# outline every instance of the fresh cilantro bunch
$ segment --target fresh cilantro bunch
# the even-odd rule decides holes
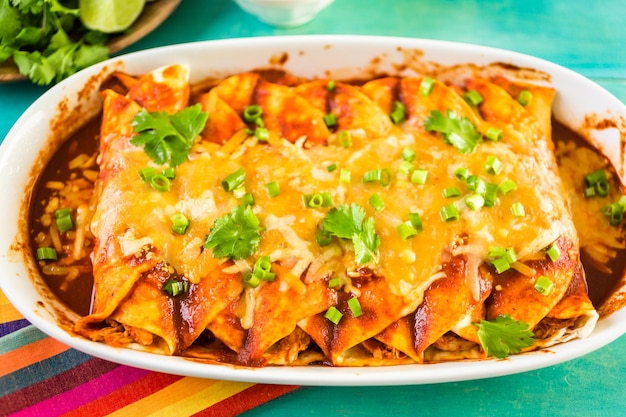
[[[465,116],[459,116],[454,110],[448,110],[445,116],[438,110],[433,110],[428,118],[424,121],[424,126],[427,131],[434,131],[442,133],[445,142],[455,147],[460,152],[465,154],[470,153],[476,148],[482,136],[476,129],[473,123]]]
[[[13,59],[21,73],[37,84],[44,85],[59,81],[80,70],[108,58],[108,50],[104,43],[107,37],[103,33],[85,30],[79,19],[80,12],[77,0],[68,1],[56,0],[0,0],[0,63]]]
[[[231,212],[217,219],[205,241],[204,248],[213,250],[213,255],[217,258],[228,258],[234,260],[239,260],[244,259],[254,254],[260,242],[260,233],[263,229],[260,225],[259,221],[249,205],[242,204],[238,206]]]
[[[482,321],[475,325],[479,326],[478,335],[481,345],[488,355],[500,358],[505,358],[511,353],[518,353],[524,348],[531,346],[534,342],[533,333],[528,327],[527,323],[512,319],[510,315],[500,315],[493,321],[480,320]]]
[[[144,151],[152,160],[161,165],[168,164],[172,167],[178,166],[186,160],[196,137],[201,133],[208,119],[208,114],[203,112],[200,104],[196,104],[171,115],[164,112],[149,112],[143,109],[136,115],[131,123],[137,135],[130,140],[131,144],[144,147]]]
[[[357,264],[364,264],[371,261],[378,262],[378,248],[380,245],[380,239],[375,230],[373,216],[364,221],[366,214],[364,208],[353,202],[350,206],[344,205],[332,208],[325,217],[322,226],[322,232],[339,238],[352,240],[355,253],[355,260]]]

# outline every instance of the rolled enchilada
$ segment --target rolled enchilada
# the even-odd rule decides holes
[[[490,346],[487,322],[525,328],[509,352],[531,350],[589,334],[598,317],[587,296],[578,240],[552,150],[549,113],[554,91],[547,87],[521,84],[501,77],[473,75],[454,84],[423,77],[386,77],[355,85],[331,80],[302,80],[288,76],[273,80],[259,72],[237,74],[222,80],[202,95],[190,95],[186,68],[175,65],[138,78],[120,74],[123,91],[104,90],[98,181],[91,230],[94,235],[94,302],[91,314],[77,323],[75,331],[96,340],[158,352],[253,366],[320,363],[338,366],[367,366],[506,356]],[[173,115],[196,104],[209,116],[192,139],[187,156],[178,163],[155,161],[147,146],[138,146],[137,116],[143,112]],[[175,171],[166,189],[156,189],[141,174],[147,167],[156,172]],[[183,234],[172,230],[172,216],[181,214],[189,223]],[[522,91],[530,100],[518,99]]]

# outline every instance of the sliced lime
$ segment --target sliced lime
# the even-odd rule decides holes
[[[124,31],[132,25],[142,12],[145,4],[145,0],[80,0],[79,5],[81,16],[81,21],[85,27],[92,30],[97,30],[106,33],[112,33]]]

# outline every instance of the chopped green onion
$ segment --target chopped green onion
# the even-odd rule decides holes
[[[337,164],[334,163],[327,166],[327,172],[332,172],[336,170],[337,168]]]
[[[414,170],[411,176],[411,183],[419,185],[423,185],[426,183],[428,176],[428,171],[423,169],[418,169]]]
[[[517,184],[513,181],[509,179],[507,179],[498,185],[498,191],[503,195],[505,195],[512,191],[516,190],[517,188]]]
[[[257,127],[254,132],[254,136],[261,142],[266,142],[269,138],[269,132],[267,128],[261,127]]]
[[[163,168],[162,174],[166,177],[171,180],[174,180],[176,177],[175,167],[168,167],[164,169]]]
[[[501,161],[495,156],[493,155],[489,155],[491,156],[488,156],[483,166],[486,172],[487,172],[493,175],[497,175],[500,174],[503,168]]]
[[[399,224],[396,228],[402,239],[405,240],[412,238],[416,236],[418,231],[416,229],[409,220]]]
[[[605,172],[603,169],[599,169],[585,176],[584,180],[587,187],[593,187],[594,191],[592,194],[589,190],[584,192],[586,197],[590,197],[596,194],[602,197],[607,197],[609,192],[610,186]]]
[[[244,185],[242,185],[233,190],[233,196],[236,198],[242,198],[246,193],[246,189]]]
[[[507,249],[504,247],[494,246],[490,246],[488,249],[488,257],[491,258],[496,258],[503,257],[505,254]]]
[[[391,119],[394,124],[398,124],[402,122],[406,119],[406,108],[403,103],[398,100],[395,100],[392,106],[392,110],[390,114]]]
[[[491,207],[495,206],[497,199],[498,186],[495,184],[487,182],[485,182],[485,191],[483,196],[485,200],[485,207]]]
[[[424,77],[426,78],[423,78],[420,84],[419,93],[420,95],[425,97],[430,95],[435,85],[435,81],[434,79],[429,77]]]
[[[338,136],[338,140],[341,147],[347,148],[351,147],[352,143],[351,133],[348,131],[341,131]]]
[[[517,101],[523,106],[527,106],[531,101],[532,97],[532,93],[528,90],[522,90],[519,94],[517,98]]]
[[[374,182],[378,181],[382,186],[386,186],[390,184],[392,175],[388,168],[384,168],[382,169],[376,169],[367,171],[363,174],[362,181],[364,183]]]
[[[250,206],[255,204],[254,196],[250,193],[245,193],[241,198],[241,203],[245,205],[249,205]]]
[[[172,231],[177,234],[181,235],[185,234],[190,224],[190,220],[183,214],[178,212],[169,217],[172,223]]]
[[[322,228],[318,228],[316,236],[316,240],[319,246],[324,247],[330,245],[332,242],[332,235]]]
[[[410,148],[406,147],[407,148],[404,148],[401,155],[403,160],[405,161],[409,161],[409,162],[413,161],[416,156],[416,154],[414,150]]]
[[[237,170],[226,177],[222,182],[222,186],[224,190],[228,192],[232,191],[240,186],[244,183],[246,175],[245,171],[243,167],[242,167]]]
[[[409,161],[402,161],[399,166],[398,168],[398,172],[408,175],[414,168],[414,165]]]
[[[41,247],[37,249],[36,254],[38,260],[46,261],[49,260],[57,260],[58,258],[57,252],[54,248],[50,247]]]
[[[280,193],[280,185],[277,181],[273,181],[271,182],[266,184],[267,191],[270,198],[272,198],[277,197]]]
[[[443,189],[442,194],[443,198],[450,198],[460,196],[461,192],[460,191],[457,187],[454,186]]]
[[[623,219],[624,215],[624,210],[623,206],[619,203],[614,203],[606,205],[602,208],[602,213],[609,218],[609,222],[611,226],[616,226],[620,225]]]
[[[244,277],[244,283],[250,287],[255,288],[259,286],[261,281],[259,278],[251,273],[247,273]]]
[[[262,113],[262,109],[259,105],[253,104],[255,105],[250,105],[246,107],[243,113],[243,117],[245,122],[249,123],[253,123],[258,119],[259,119]]]
[[[504,259],[511,264],[512,264],[518,260],[517,255],[514,249],[512,248],[507,248],[503,256]]]
[[[343,316],[343,315],[336,307],[332,306],[326,311],[324,317],[336,325],[338,324]]]
[[[477,210],[483,207],[484,205],[484,200],[483,196],[477,193],[473,193],[475,194],[468,195],[465,199],[465,205],[472,210]]]
[[[362,314],[362,309],[360,304],[357,298],[353,296],[353,297],[348,300],[347,303],[352,313],[353,317],[357,318],[361,316]]]
[[[332,129],[332,128],[336,127],[337,123],[337,119],[336,115],[332,113],[328,113],[323,116],[323,119],[327,127]]]
[[[554,262],[559,258],[560,254],[561,253],[559,248],[556,243],[554,243],[547,249],[546,253],[552,262]]]
[[[411,212],[410,214],[409,212],[409,221],[412,225],[417,231],[422,231],[423,229],[423,225],[421,217],[419,213],[415,212]]]
[[[330,207],[333,205],[332,196],[329,192],[322,192],[324,193],[308,194],[303,195],[303,201],[306,208]]]
[[[381,211],[384,207],[385,206],[384,202],[382,198],[378,193],[374,193],[368,200],[370,205],[377,211]]]
[[[269,281],[273,281],[275,278],[275,273],[271,272],[271,268],[272,264],[269,256],[262,256],[257,259],[253,268],[252,275],[260,280]]]
[[[503,130],[495,127],[490,127],[487,131],[485,136],[490,140],[497,142],[501,140],[503,135]]]
[[[535,290],[544,295],[549,295],[554,287],[554,283],[547,277],[542,275],[536,281],[534,285]]]
[[[444,206],[441,208],[440,213],[441,219],[445,222],[449,222],[457,220],[460,218],[460,214],[456,206],[452,203]]]
[[[149,183],[152,177],[158,174],[156,168],[152,167],[144,167],[139,170],[139,175],[141,179],[145,182]]]
[[[495,268],[497,273],[500,274],[510,269],[510,264],[503,256],[502,258],[498,258],[491,260],[491,265]]]
[[[327,91],[332,92],[334,91],[336,87],[336,83],[335,80],[331,79],[329,79],[326,87],[327,89]]]
[[[455,177],[460,180],[462,181],[466,181],[468,178],[470,174],[470,170],[468,168],[464,167],[460,167],[455,170]]]
[[[163,285],[162,289],[171,296],[176,296],[179,294],[188,292],[188,288],[189,284],[188,281],[181,281],[170,279]]]
[[[68,231],[74,228],[74,224],[71,217],[71,208],[63,208],[55,211],[55,221],[58,228],[61,233]]]
[[[340,181],[343,183],[350,183],[351,179],[351,171],[346,169],[345,169],[342,168],[340,172]]]
[[[520,202],[516,202],[511,205],[510,210],[514,217],[524,217],[525,215],[525,209],[524,205]]]
[[[486,191],[486,182],[477,176],[475,175],[470,175],[467,179],[468,188],[470,191],[474,191],[482,195],[484,195]]]
[[[161,174],[157,174],[150,178],[150,184],[152,188],[156,190],[161,192],[165,192],[170,190],[171,184],[170,180],[165,176]]]
[[[586,198],[590,198],[595,196],[596,194],[595,187],[591,186],[592,187],[586,187],[583,191],[583,196]]]
[[[331,288],[336,288],[340,287],[342,283],[342,279],[339,277],[332,277],[328,282],[328,287]]]
[[[477,91],[475,90],[469,90],[463,94],[463,98],[470,104],[473,106],[477,106],[481,104],[483,102],[483,98],[481,94]]]

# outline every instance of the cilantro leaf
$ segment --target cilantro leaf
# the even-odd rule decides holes
[[[48,59],[37,51],[31,52],[18,51],[13,54],[13,58],[21,73],[26,75],[34,81],[40,84],[48,84],[54,80],[56,71]]]
[[[130,141],[133,145],[143,146],[146,153],[152,160],[161,165],[168,164],[174,167],[186,161],[194,141],[205,125],[209,115],[202,111],[200,104],[196,104],[169,116],[166,112],[149,112],[143,109],[135,116],[131,124],[137,134]]]
[[[212,249],[213,253],[216,258],[229,258],[235,260],[239,260],[244,259],[252,255],[256,250],[260,241],[260,232],[264,229],[259,226],[259,220],[252,211],[251,206],[242,204],[238,206],[231,212],[217,219],[205,241],[203,247],[207,249]]]
[[[424,125],[425,129],[430,132],[434,131],[442,133],[445,142],[453,146],[462,153],[469,153],[473,151],[478,144],[482,136],[476,129],[476,128],[467,117],[460,117],[455,111],[448,110],[445,117],[439,110],[433,110],[430,116],[425,120]]]
[[[508,315],[500,315],[493,321],[481,320],[481,322],[475,325],[479,326],[478,335],[481,345],[488,355],[500,358],[505,358],[511,353],[519,353],[522,349],[530,346],[534,343],[533,332],[528,328],[528,324],[524,322],[514,320]]]
[[[349,207],[345,205],[333,208],[329,211],[324,219],[322,226],[322,232],[328,235],[344,239],[348,239],[352,240],[355,252],[355,261],[359,264],[364,264],[371,261],[378,262],[378,248],[380,245],[380,237],[375,233],[374,221],[371,217],[364,221],[366,214],[364,209],[356,203],[352,203]]]
[[[22,17],[18,10],[12,7],[9,0],[0,0],[0,41],[6,46],[12,46],[12,40],[20,33],[22,26]]]

